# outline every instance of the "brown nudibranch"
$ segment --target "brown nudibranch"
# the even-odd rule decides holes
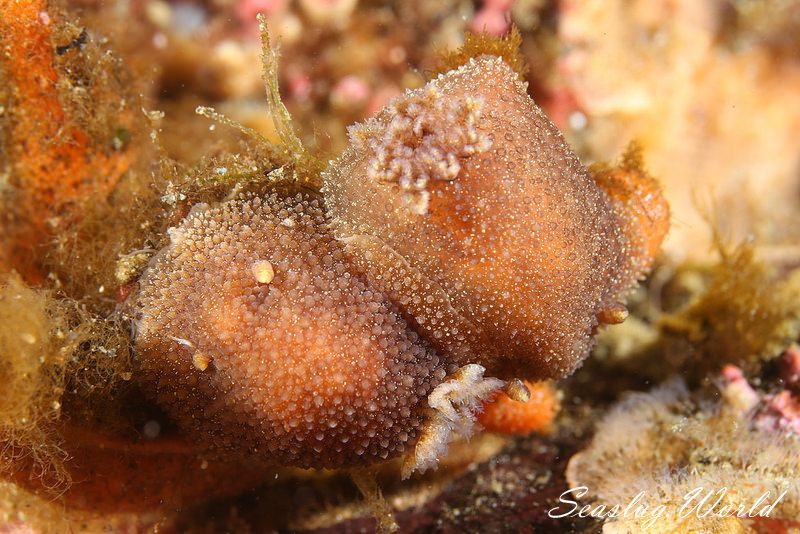
[[[666,229],[666,220],[639,229],[641,206],[630,216],[628,198],[664,205],[659,191],[613,196],[596,182],[569,149],[560,133],[535,105],[516,75],[499,57],[482,56],[398,98],[374,118],[351,129],[351,147],[324,172],[323,199],[311,191],[242,198],[214,206],[199,206],[170,234],[171,242],[153,261],[140,282],[136,344],[143,386],[203,448],[267,457],[280,464],[307,467],[351,467],[406,454],[406,471],[433,466],[452,434],[468,435],[481,404],[512,378],[538,379],[565,375],[575,369],[590,350],[597,324],[624,319],[621,299],[649,265]],[[644,211],[666,218],[666,209]]]
[[[641,262],[629,241],[626,223],[639,220],[625,215],[625,202],[612,203],[605,191],[598,186],[552,124],[526,93],[526,86],[499,57],[483,56],[392,102],[379,116],[351,129],[351,146],[326,173],[324,188],[337,235],[360,260],[372,282],[396,297],[438,348],[463,363],[480,362],[493,376],[539,379],[563,376],[573,371],[590,350],[597,323],[621,320],[619,302],[640,275]],[[412,299],[425,287],[437,288],[432,298]],[[666,226],[659,227],[655,242],[662,240]],[[657,190],[650,202],[663,203]]]
[[[348,262],[342,247],[328,229],[320,201],[300,192],[292,198],[271,197],[236,200],[215,208],[198,209],[170,233],[171,243],[145,275],[140,302],[144,313],[138,325],[138,343],[142,373],[158,401],[195,436],[203,437],[216,449],[265,455],[281,464],[308,467],[337,467],[395,457],[414,441],[423,422],[424,399],[446,375],[445,364],[408,326],[394,305],[381,292],[373,290]]]

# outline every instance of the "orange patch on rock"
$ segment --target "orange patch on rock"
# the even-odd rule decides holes
[[[0,0],[0,69],[11,103],[3,118],[7,139],[2,155],[10,162],[11,178],[7,192],[13,212],[9,220],[10,231],[5,234],[0,249],[0,266],[16,269],[32,282],[39,279],[35,263],[35,247],[51,237],[53,230],[65,216],[74,216],[74,205],[85,200],[89,196],[107,193],[129,167],[130,159],[127,153],[100,145],[78,126],[59,100],[61,75],[56,62],[56,45],[52,42],[53,31],[58,24],[45,1],[39,0],[24,1]],[[79,53],[75,49],[66,53]]]
[[[168,436],[136,441],[112,436],[92,428],[64,426],[60,429],[64,439],[63,447],[69,458],[65,465],[72,482],[61,495],[66,504],[77,509],[103,513],[121,513],[174,508],[192,504],[200,500],[237,494],[262,482],[269,470],[265,465],[233,458],[224,459],[207,457],[198,451],[195,445],[180,437]],[[28,456],[18,464],[11,476],[16,483],[34,493],[51,499],[53,494],[52,481],[45,477],[36,476],[32,463],[32,457]]]
[[[526,402],[521,402],[511,399],[505,392],[498,392],[493,399],[484,405],[484,410],[478,417],[480,424],[488,431],[509,434],[525,435],[534,432],[545,432],[549,430],[560,408],[557,393],[550,381],[534,382],[524,381],[530,393],[530,399]]]

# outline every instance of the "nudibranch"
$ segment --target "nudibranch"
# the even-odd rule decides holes
[[[140,301],[143,314],[138,324],[137,343],[143,378],[160,404],[189,432],[221,451],[258,454],[284,465],[333,468],[387,459],[414,443],[423,422],[424,400],[447,373],[446,364],[407,324],[394,304],[381,292],[373,290],[349,262],[342,247],[329,230],[320,200],[298,191],[294,196],[239,199],[212,208],[200,205],[170,235],[171,242],[144,276]]]
[[[434,466],[452,435],[468,436],[485,402],[504,388],[513,399],[526,397],[522,381],[564,376],[575,369],[590,350],[597,325],[624,320],[623,297],[649,265],[667,227],[664,220],[641,229],[642,213],[666,218],[666,210],[642,210],[639,203],[663,203],[658,189],[611,196],[588,172],[531,98],[515,72],[498,57],[481,56],[392,101],[375,117],[350,129],[351,146],[324,171],[322,193],[297,189],[195,206],[189,216],[169,232],[170,244],[157,255],[139,282],[136,343],[142,386],[199,445],[227,453],[254,454],[283,465],[319,468],[356,467],[403,455],[405,472]],[[639,211],[628,213],[634,200]]]
[[[624,198],[615,203],[588,173],[559,132],[528,95],[516,73],[499,57],[481,56],[394,101],[376,117],[350,129],[351,147],[327,170],[323,187],[337,237],[346,243],[372,282],[394,297],[436,347],[462,365],[476,361],[501,378],[543,379],[563,376],[572,372],[589,352],[598,323],[613,323],[625,319],[621,300],[642,272],[643,262],[628,236],[637,234],[637,218],[627,216]],[[666,230],[665,224],[651,240],[659,244]],[[660,192],[653,192],[650,203],[662,204]]]

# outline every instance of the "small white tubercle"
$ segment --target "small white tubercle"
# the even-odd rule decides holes
[[[274,269],[271,263],[266,260],[261,260],[254,263],[251,267],[252,274],[257,282],[261,284],[268,284],[274,279]]]
[[[421,432],[413,452],[406,457],[402,470],[403,479],[407,478],[415,471],[423,472],[437,467],[439,459],[446,453],[449,443],[458,437],[469,438],[475,430],[477,415],[484,401],[506,385],[505,381],[495,378],[484,378],[485,367],[477,364],[469,364],[462,367],[435,388],[428,397],[428,403],[431,409],[431,413]]]

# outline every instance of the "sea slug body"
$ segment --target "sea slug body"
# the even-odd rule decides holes
[[[445,363],[409,326],[383,294],[370,288],[350,265],[342,247],[329,232],[320,200],[299,192],[294,196],[239,199],[211,208],[202,206],[170,232],[171,244],[159,254],[141,282],[137,347],[144,383],[156,400],[191,434],[214,450],[257,454],[281,464],[308,467],[337,467],[375,462],[399,454],[414,441],[423,422],[426,397],[447,372]]]
[[[405,455],[404,475],[436,466],[454,436],[469,437],[480,417],[494,430],[522,433],[547,426],[558,404],[552,389],[543,385],[542,409],[508,407],[531,393],[520,381],[564,376],[574,370],[589,352],[598,325],[625,320],[624,295],[649,267],[667,226],[658,185],[637,167],[623,176],[591,175],[528,95],[517,74],[498,57],[481,56],[394,100],[375,117],[350,129],[351,146],[324,171],[322,193],[291,187],[210,205],[199,204],[181,224],[169,230],[170,244],[155,257],[139,283],[136,346],[142,386],[203,449],[267,458],[281,465],[320,468],[349,468]],[[484,412],[484,405],[503,389],[511,396]]]
[[[563,376],[573,371],[590,351],[597,325],[625,319],[620,300],[644,270],[664,234],[657,235],[646,246],[635,242],[637,254],[632,254],[626,222],[640,219],[625,216],[626,196],[614,202],[594,180],[567,145],[561,134],[529,97],[517,74],[499,57],[481,56],[392,101],[382,113],[350,129],[351,146],[326,170],[323,189],[336,232],[373,283],[393,297],[437,348],[461,365],[476,362],[486,367],[491,377],[539,379]]]

